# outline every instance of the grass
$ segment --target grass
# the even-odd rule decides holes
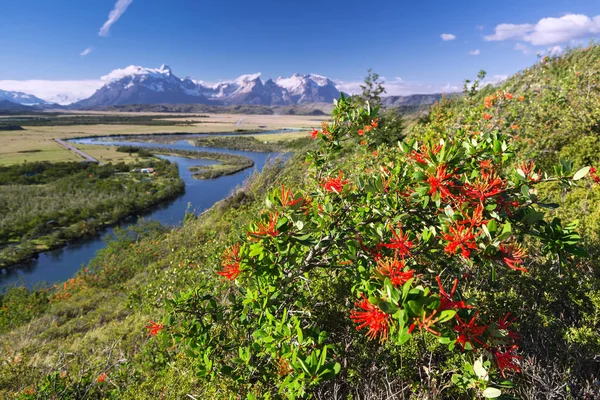
[[[193,117],[189,116],[181,118],[182,123],[186,121],[192,121],[192,125],[178,126],[154,126],[111,124],[51,126],[25,126],[23,131],[0,131],[0,165],[9,165],[35,161],[76,161],[80,158],[54,142],[55,138],[67,139],[79,137],[133,134],[188,133],[216,133],[233,132],[237,129],[254,130],[273,130],[287,128],[300,128],[308,130],[313,127],[319,126],[326,117],[314,116],[280,115],[243,115],[213,114],[208,118],[204,116]],[[286,140],[301,136],[299,132],[283,133],[280,140]],[[277,139],[266,135],[252,135],[262,140],[269,141]],[[111,151],[101,155],[109,159],[120,159]],[[117,115],[139,115],[136,113],[120,113]],[[41,150],[35,153],[22,153],[22,151],[32,151]],[[155,114],[158,120],[165,115]],[[109,114],[95,113],[94,115],[115,115]],[[171,121],[177,121],[177,118],[170,118]]]

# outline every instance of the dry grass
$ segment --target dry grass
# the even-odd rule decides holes
[[[265,129],[272,130],[286,128],[310,128],[319,126],[326,117],[314,116],[280,115],[250,115],[212,114],[207,117],[181,117],[182,125],[172,126],[124,125],[111,124],[58,126],[25,127],[25,130],[0,132],[0,165],[6,165],[37,161],[76,161],[80,159],[77,155],[71,153],[54,142],[55,138],[67,139],[76,137],[133,134],[190,133],[208,133],[231,132],[241,129],[249,130],[256,129]],[[91,156],[107,162],[112,161],[127,161],[128,156],[119,154],[113,149],[101,149],[99,145],[93,148],[77,145],[82,150],[89,149]],[[302,136],[307,133],[292,132],[280,135],[276,138],[264,135],[252,135],[263,141],[284,140],[291,140]],[[87,112],[79,115],[94,114],[139,116],[141,113],[97,113]],[[163,118],[165,114],[154,114],[159,119]],[[184,123],[191,120],[190,124]]]

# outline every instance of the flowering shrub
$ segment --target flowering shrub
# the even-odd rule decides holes
[[[542,172],[531,162],[513,166],[514,123],[500,120],[494,112],[506,102],[522,102],[522,96],[501,92],[470,109],[464,122],[439,141],[419,143],[413,140],[382,147],[373,152],[370,146],[380,128],[376,108],[357,108],[344,96],[336,103],[332,121],[310,135],[320,144],[320,149],[309,154],[310,171],[306,190],[295,193],[285,186],[273,192],[266,201],[265,210],[247,230],[245,235],[223,251],[222,262],[215,272],[230,282],[226,293],[217,293],[207,285],[170,300],[171,314],[163,332],[170,332],[197,361],[201,377],[227,379],[249,397],[270,392],[282,397],[296,398],[306,395],[311,388],[344,373],[352,361],[337,337],[350,325],[368,341],[374,341],[386,349],[401,346],[417,336],[430,336],[462,359],[463,370],[452,375],[451,381],[462,390],[474,390],[477,396],[498,397],[503,389],[514,387],[509,378],[520,371],[519,335],[512,327],[514,309],[497,314],[471,293],[491,293],[497,281],[519,279],[521,274],[535,274],[537,266],[529,261],[528,246],[535,245],[542,250],[539,256],[563,266],[565,261],[583,252],[578,246],[577,223],[563,224],[561,219],[545,220],[543,210],[557,207],[538,197],[537,186],[550,182],[569,187],[589,174],[589,166],[575,171],[572,164],[562,160],[551,173]],[[343,290],[338,304],[324,304],[318,300],[324,291]],[[332,309],[345,313],[345,322],[333,318]]]

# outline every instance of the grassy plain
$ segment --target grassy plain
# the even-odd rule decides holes
[[[0,132],[0,165],[10,165],[24,162],[41,161],[76,161],[80,158],[53,141],[57,138],[66,139],[79,137],[133,134],[194,133],[227,133],[239,130],[272,130],[288,128],[303,128],[310,129],[318,126],[328,117],[322,116],[275,115],[248,115],[214,114],[207,116],[203,114],[193,117],[188,115],[181,118],[182,125],[162,126],[134,125],[116,124],[41,126],[23,126],[24,130]],[[103,161],[129,161],[123,159],[124,155],[117,153],[115,149],[90,149],[90,155]],[[252,135],[263,141],[284,140],[290,140],[306,134],[298,132],[289,132],[279,138],[263,135]],[[136,116],[140,113],[116,113],[120,116]],[[94,115],[114,116],[115,113],[94,113]],[[155,114],[157,120],[164,119],[165,114]],[[77,147],[85,151],[83,145],[77,145]],[[87,111],[84,115],[91,114]],[[172,120],[178,118],[168,118]]]

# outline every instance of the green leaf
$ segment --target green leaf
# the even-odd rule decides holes
[[[483,392],[483,396],[486,398],[497,398],[497,397],[501,396],[502,392],[498,389],[497,388],[487,387]]]
[[[575,181],[579,180],[585,177],[589,172],[591,168],[590,166],[586,166],[577,171],[574,175],[572,179]]]
[[[385,301],[380,301],[378,305],[379,305],[380,309],[386,313],[392,315],[396,313],[396,312],[400,310],[396,305],[389,303]]]
[[[454,310],[445,310],[441,312],[440,315],[438,322],[442,323],[451,320],[456,315],[456,311]]]
[[[488,223],[487,226],[488,231],[491,233],[495,233],[497,229],[497,224],[495,219],[491,219]]]

